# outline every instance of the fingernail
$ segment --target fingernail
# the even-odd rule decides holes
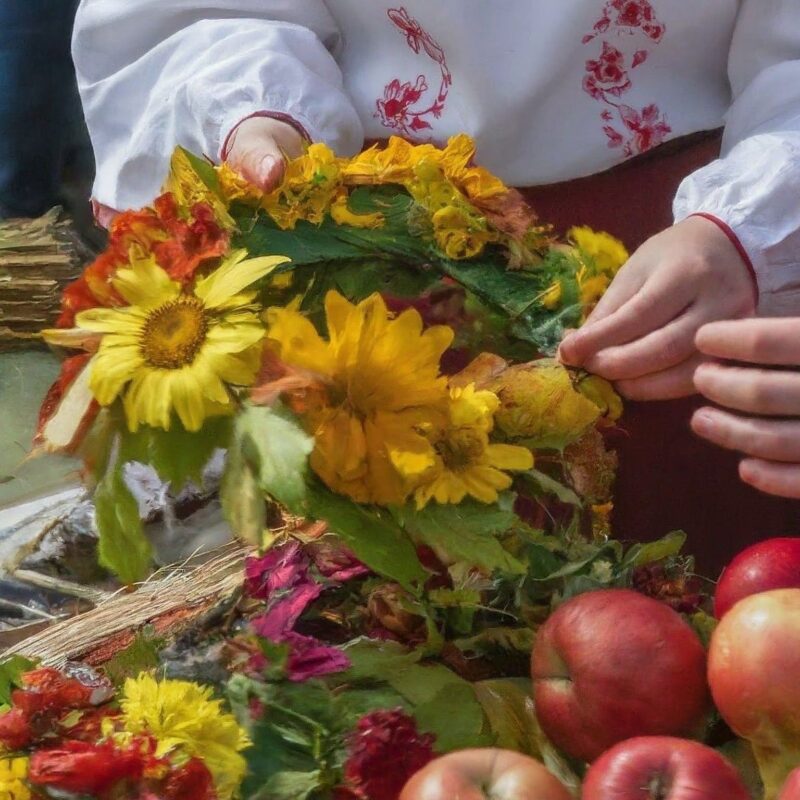
[[[277,163],[277,159],[272,155],[265,155],[261,160],[259,166],[259,174],[261,184],[271,181],[273,172]]]
[[[709,412],[701,410],[695,413],[692,420],[692,426],[697,432],[709,434],[713,433],[716,423],[713,417]]]

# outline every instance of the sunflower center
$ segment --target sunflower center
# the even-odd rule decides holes
[[[178,369],[192,363],[206,337],[208,326],[202,301],[194,297],[185,296],[177,298],[152,311],[146,320],[141,337],[140,346],[143,357],[150,366],[159,368]]]
[[[436,444],[436,449],[447,469],[451,471],[457,471],[468,467],[480,459],[485,449],[485,443],[479,435],[472,431],[466,430],[450,431],[443,439]]]

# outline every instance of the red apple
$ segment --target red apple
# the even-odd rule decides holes
[[[620,743],[602,755],[589,769],[583,786],[582,800],[695,800],[750,800],[750,795],[736,769],[722,756],[714,750],[697,742],[668,737],[639,737]]]
[[[435,760],[419,772],[407,783],[398,800],[479,800],[571,800],[571,796],[560,782],[541,763],[518,753],[495,749],[472,749],[452,753]]]
[[[779,796],[779,800],[800,800],[800,769],[795,769],[790,775],[787,781],[784,785]]]
[[[708,677],[712,694],[721,715],[737,734],[751,742],[765,788],[765,800],[775,800],[789,773],[800,764],[800,589],[780,589],[749,596],[738,602],[722,619],[712,637],[709,653]]]
[[[800,538],[786,538],[769,539],[758,543],[744,550],[735,557],[721,575],[715,595],[715,614],[719,620],[740,600],[750,595],[781,588],[800,588]]]
[[[697,634],[678,614],[666,605],[634,591],[613,589],[584,593],[563,604],[539,630],[532,658],[535,707],[542,728],[554,744],[571,756],[589,762],[619,742],[639,735],[691,736],[703,722],[709,703],[706,681],[706,654]]]

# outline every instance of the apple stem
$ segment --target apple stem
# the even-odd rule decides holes
[[[666,800],[669,786],[662,775],[657,774],[652,777],[647,788],[649,800]]]
[[[794,748],[788,746],[777,746],[773,743],[771,744],[751,742],[764,787],[764,800],[777,800],[781,790],[789,775],[800,763],[800,751],[795,743]]]

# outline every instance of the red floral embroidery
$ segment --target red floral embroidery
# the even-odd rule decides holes
[[[601,113],[602,127],[611,148],[621,148],[625,156],[632,156],[646,151],[662,143],[671,130],[659,108],[654,102],[639,111],[618,100],[634,86],[629,73],[647,60],[650,51],[642,48],[632,53],[629,68],[627,53],[603,38],[601,53],[598,58],[586,60],[583,88],[591,97],[605,106]],[[601,35],[613,31],[617,35],[642,33],[655,43],[661,42],[666,30],[664,24],[659,21],[649,0],[607,0],[601,17],[593,28],[593,32],[582,38],[585,45]]]
[[[441,78],[438,92],[432,103],[422,108],[418,106],[424,104],[429,85],[425,75],[419,74],[414,83],[395,78],[385,87],[383,98],[376,100],[377,110],[375,116],[379,118],[384,126],[392,129],[410,138],[415,138],[421,131],[432,128],[429,118],[438,119],[442,114],[452,82],[452,78],[443,49],[422,27],[418,21],[410,16],[404,7],[397,9],[389,9],[387,13],[391,21],[405,35],[408,46],[417,54],[423,53],[440,66]]]

